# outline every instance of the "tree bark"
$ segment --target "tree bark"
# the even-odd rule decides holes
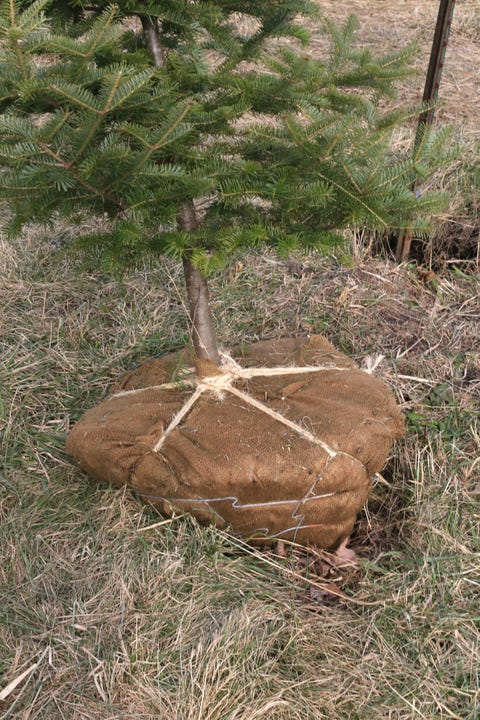
[[[183,262],[191,324],[191,335],[194,348],[197,358],[210,361],[218,366],[221,362],[209,301],[209,293],[206,279],[194,265],[190,256],[185,256]],[[159,23],[157,19],[147,15],[141,15],[140,17],[147,47],[151,54],[156,67],[163,67],[165,53],[161,44]],[[190,233],[197,228],[198,222],[193,201],[189,200],[184,203],[179,213],[177,221],[179,229]]]
[[[196,356],[200,359],[212,361],[215,365],[220,365],[221,361],[217,343],[215,330],[209,302],[209,293],[206,279],[193,263],[190,257],[186,256],[183,260],[183,265],[185,277],[191,324],[191,336]],[[178,221],[179,229],[188,232],[193,231],[198,225],[195,209],[192,201],[187,201],[183,206],[179,214]]]
[[[146,44],[151,54],[156,67],[163,67],[165,56],[164,49],[161,44],[160,39],[158,19],[147,15],[141,15],[140,18],[145,38]]]

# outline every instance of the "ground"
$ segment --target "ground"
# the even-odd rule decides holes
[[[320,332],[362,366],[376,364],[375,374],[390,384],[407,419],[408,435],[395,448],[355,528],[352,544],[361,559],[360,567],[335,568],[324,554],[283,549],[260,553],[225,533],[199,526],[188,516],[165,520],[125,492],[99,485],[76,469],[64,452],[65,434],[82,412],[103,397],[122,372],[147,358],[184,345],[187,338],[182,277],[176,264],[163,261],[116,282],[93,268],[80,276],[60,232],[48,237],[33,227],[16,244],[0,239],[0,427],[3,443],[0,482],[0,717],[27,720],[154,720],[292,720],[477,719],[480,715],[479,578],[480,400],[480,318],[478,256],[459,257],[432,251],[435,273],[425,263],[396,265],[388,256],[374,256],[368,237],[350,237],[353,256],[340,252],[284,260],[270,253],[237,257],[228,274],[213,277],[212,298],[222,344],[228,348],[243,340]],[[466,166],[480,133],[475,113],[478,91],[479,24],[474,1],[458,2],[444,77],[445,98],[438,118],[455,122],[467,143]],[[366,43],[401,46],[406,39],[418,39],[426,59],[438,2],[379,2],[373,3],[321,2],[325,10],[357,12]],[[444,219],[461,245],[467,232],[478,227],[473,198],[463,184]],[[421,77],[401,90],[421,93]]]

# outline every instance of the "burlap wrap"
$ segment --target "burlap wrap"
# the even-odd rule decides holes
[[[82,468],[97,479],[131,487],[140,497],[156,506],[163,514],[190,511],[202,522],[212,522],[221,527],[230,526],[233,531],[253,541],[280,538],[333,549],[350,534],[357,515],[368,496],[374,474],[383,467],[393,440],[403,434],[403,419],[386,384],[362,370],[321,336],[258,342],[235,350],[228,377],[208,377],[199,380],[187,367],[191,360],[184,351],[147,362],[123,378],[114,395],[84,414],[67,437],[67,450]]]

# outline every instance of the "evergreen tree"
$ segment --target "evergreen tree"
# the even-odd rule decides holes
[[[432,206],[433,196],[415,197],[410,188],[413,177],[424,177],[442,162],[445,137],[426,130],[412,158],[392,155],[391,137],[406,113],[384,110],[384,98],[393,95],[394,82],[408,72],[407,53],[376,58],[355,46],[356,19],[350,18],[342,29],[322,20],[331,48],[323,59],[310,56],[310,34],[305,25],[320,24],[317,4],[310,0],[142,0],[121,0],[114,5],[102,0],[2,0],[0,20],[0,196],[10,207],[9,233],[18,233],[29,220],[48,224],[59,218],[81,226],[82,217],[99,217],[100,232],[81,233],[83,245],[95,247],[107,265],[125,265],[152,251],[180,259],[184,265],[196,355],[220,363],[209,305],[206,278],[211,269],[223,264],[236,249],[267,244],[282,252],[334,243],[341,229],[360,226],[384,230],[406,226]]]

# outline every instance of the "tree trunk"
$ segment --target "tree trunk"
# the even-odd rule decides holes
[[[142,27],[145,37],[146,44],[153,58],[154,63],[156,67],[162,67],[164,63],[164,48],[161,46],[158,19],[147,15],[140,15],[140,19],[142,24]]]
[[[186,256],[183,260],[183,264],[185,277],[191,324],[191,336],[196,355],[199,359],[208,360],[217,365],[221,362],[217,344],[215,330],[209,302],[209,293],[206,279],[193,263],[190,257]],[[179,229],[190,233],[197,227],[198,223],[193,202],[189,201],[183,205],[178,218]]]
[[[208,360],[218,366],[221,362],[217,344],[212,314],[210,309],[208,288],[206,279],[194,265],[191,258],[187,256],[183,261],[191,324],[191,336],[197,359]],[[146,15],[140,15],[141,21],[146,43],[156,67],[162,67],[165,53],[161,43],[159,24],[157,18]],[[189,200],[184,203],[179,213],[177,222],[180,230],[190,232],[196,229],[198,222],[193,201]]]

